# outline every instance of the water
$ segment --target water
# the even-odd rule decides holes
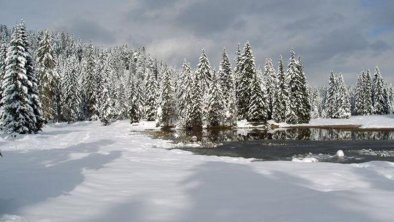
[[[344,129],[326,129],[304,128],[302,129],[293,129],[272,131],[262,130],[229,130],[201,131],[197,132],[189,131],[155,131],[150,133],[157,138],[169,139],[177,143],[189,143],[196,139],[201,146],[193,148],[186,146],[179,148],[201,155],[208,155],[253,158],[262,161],[291,160],[298,159],[302,160],[305,158],[316,160],[320,162],[357,163],[377,160],[390,161],[394,161],[394,131],[375,131]],[[335,156],[338,150],[343,150],[345,154],[343,158]]]

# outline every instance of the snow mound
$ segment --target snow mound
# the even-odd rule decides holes
[[[319,162],[318,159],[317,159],[313,157],[297,158],[293,157],[292,160],[292,162],[307,163],[314,163]]]
[[[336,156],[339,158],[341,158],[345,157],[344,151],[343,150],[339,150],[336,152]]]

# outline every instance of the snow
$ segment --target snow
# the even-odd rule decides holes
[[[265,124],[255,125],[254,125],[250,122],[249,122],[245,119],[243,120],[241,120],[237,121],[237,128],[241,128],[239,129],[244,128],[266,128],[266,125]]]
[[[341,158],[345,157],[344,151],[343,150],[339,150],[336,152],[336,156],[340,158]]]
[[[293,158],[292,161],[295,162],[309,163],[313,163],[318,162],[318,159],[317,159],[313,157],[307,157],[303,158]]]
[[[394,115],[373,115],[369,116],[353,116],[348,119],[328,119],[324,118],[312,119],[309,124],[296,124],[292,125],[284,123],[276,123],[270,120],[269,124],[277,125],[282,128],[301,126],[313,127],[328,126],[332,127],[335,126],[340,126],[347,127],[345,126],[354,127],[358,127],[362,129],[394,129]]]
[[[131,126],[128,121],[119,121],[105,127],[98,122],[83,122],[71,124],[53,124],[44,128],[40,134],[0,140],[0,147],[4,157],[0,159],[0,221],[49,221],[54,222],[95,221],[139,221],[189,222],[282,221],[338,221],[357,222],[376,221],[389,222],[393,221],[394,189],[394,163],[386,162],[372,162],[348,165],[307,161],[299,162],[257,162],[250,159],[194,155],[189,152],[173,149],[169,141],[151,139],[140,131],[147,129],[156,129],[149,121]]]

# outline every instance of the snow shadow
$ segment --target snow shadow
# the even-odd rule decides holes
[[[145,193],[134,196],[127,201],[116,204],[98,216],[85,221],[128,221],[149,222],[153,221],[170,222],[257,222],[265,221],[274,222],[290,221],[295,222],[317,221],[322,222],[344,221],[349,222],[359,222],[392,221],[377,219],[373,214],[374,210],[364,211],[357,196],[350,191],[336,191],[326,192],[310,189],[311,182],[282,172],[274,171],[267,175],[255,172],[252,167],[246,165],[220,162],[208,162],[192,168],[192,174],[186,179],[180,182],[178,186],[172,187],[163,187],[162,193],[170,189],[179,189],[186,193],[187,198],[183,209],[174,209],[169,206],[152,206],[152,200],[155,196],[154,192]],[[174,213],[170,217],[155,215],[156,212],[163,212],[163,209],[159,210],[154,207],[164,207],[164,212]]]
[[[329,222],[336,221],[359,222],[376,221],[376,218],[372,218],[365,212],[350,210],[340,204],[344,203],[353,202],[356,208],[358,203],[354,199],[348,192],[337,191],[325,192],[314,190],[307,187],[310,182],[281,172],[273,172],[269,175],[264,175],[256,172],[250,167],[245,165],[215,162],[210,162],[197,167],[194,172],[182,185],[189,187],[188,192],[192,206],[186,210],[178,221],[199,222],[199,221],[210,222],[217,222],[221,221],[230,222],[235,222],[246,221],[251,222],[272,221],[287,221],[298,222],[312,221]]]
[[[71,133],[81,132],[77,130],[70,131],[72,130],[50,130],[52,131],[48,131],[42,132],[38,135],[41,136],[48,136],[59,135],[63,135]]]
[[[0,216],[4,214],[16,214],[21,208],[41,202],[47,199],[67,194],[84,181],[83,169],[92,169],[97,170],[101,168],[106,164],[122,156],[120,151],[113,151],[106,154],[98,153],[100,147],[114,143],[110,140],[102,140],[91,143],[82,143],[63,149],[43,150],[23,152],[5,152],[5,158],[0,159],[0,173],[1,177],[0,186]]]
[[[115,204],[108,209],[104,212],[96,217],[92,218],[85,219],[80,221],[89,222],[93,221],[96,222],[128,222],[126,221],[135,222],[143,222],[148,221],[146,218],[149,213],[149,208],[147,205],[146,200],[150,198],[146,194],[142,195],[133,196],[132,200],[127,201]]]
[[[378,171],[369,169],[370,168],[354,168],[353,172],[363,179],[363,181],[368,181],[369,185],[375,189],[384,191],[393,192],[394,192],[394,179],[392,176],[392,172],[385,172],[383,171],[379,173]],[[384,168],[391,169],[391,166],[387,166],[391,163],[387,162],[376,162],[374,163],[380,165],[384,170]]]

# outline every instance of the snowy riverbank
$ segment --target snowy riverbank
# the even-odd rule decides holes
[[[390,130],[394,130],[394,115],[375,115],[371,116],[353,116],[348,119],[326,119],[322,118],[316,119],[312,119],[309,124],[290,124],[282,123],[268,122],[272,125],[275,125],[276,127],[285,128],[309,127],[327,127],[350,128],[355,128],[372,130],[375,129]]]
[[[375,221],[392,221],[394,217],[392,209],[394,202],[394,163],[384,162],[374,162],[348,165],[342,164],[282,162],[254,162],[250,159],[193,155],[189,152],[163,149],[172,147],[169,142],[150,138],[138,131],[152,127],[148,125],[131,126],[127,121],[121,121],[104,128],[97,122],[84,122],[72,124],[57,124],[45,127],[44,131],[37,135],[30,135],[12,140],[1,140],[0,145],[4,157],[0,159],[0,221],[63,221],[67,222],[80,221],[139,221],[191,222],[274,221],[352,221],[356,222]]]

